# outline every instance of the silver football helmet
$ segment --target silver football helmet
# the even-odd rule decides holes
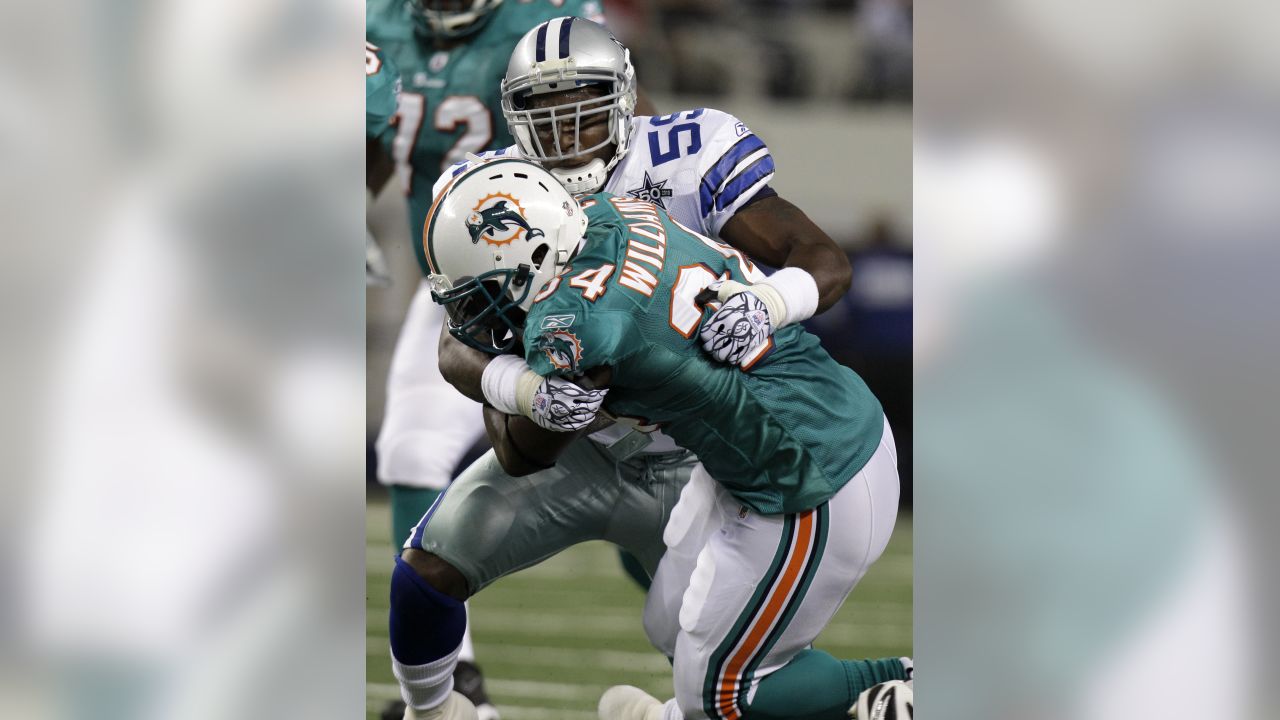
[[[550,169],[551,173],[573,194],[597,192],[604,186],[608,173],[626,155],[636,100],[636,81],[628,50],[619,43],[607,29],[591,21],[576,17],[562,17],[546,21],[531,30],[515,45],[501,89],[502,111],[524,157],[543,163],[567,160],[595,151],[613,142],[617,149],[607,162],[597,158],[578,167]],[[536,109],[528,108],[528,100],[534,96],[566,91],[585,86],[604,86],[605,94],[601,97]],[[583,147],[579,141],[583,119],[608,112],[608,139],[589,147]],[[568,122],[573,123],[573,142],[566,147],[561,142],[559,127]],[[552,139],[549,147],[539,136],[538,129],[546,130]]]
[[[498,158],[476,164],[450,182],[436,199],[426,219],[423,238],[429,269],[428,282],[434,300],[446,308],[450,333],[469,346],[497,355],[512,349],[521,336],[525,316],[540,289],[563,269],[581,246],[587,227],[587,217],[575,199],[544,168],[522,159]]]
[[[502,4],[503,0],[406,0],[410,13],[418,30],[429,37],[442,38],[456,38],[464,36],[478,29],[493,11]]]

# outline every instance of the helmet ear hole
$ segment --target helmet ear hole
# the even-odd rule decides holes
[[[543,263],[550,250],[550,245],[545,243],[538,246],[531,254],[530,258],[536,269],[540,271],[543,267]]]

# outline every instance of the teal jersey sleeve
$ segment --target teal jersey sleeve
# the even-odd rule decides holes
[[[527,362],[534,371],[542,375],[578,376],[591,369],[603,366],[618,367],[643,347],[636,324],[627,309],[595,304],[603,296],[618,267],[609,255],[619,228],[604,223],[589,228],[586,247],[563,272],[547,284],[539,293],[527,318],[524,339]]]
[[[627,359],[628,337],[634,332],[629,317],[621,313],[606,311],[594,313],[584,307],[570,312],[557,312],[556,303],[549,303],[546,311],[531,315],[525,334],[526,360],[532,369],[540,375],[580,376],[587,370],[604,366],[612,367]]]
[[[387,58],[380,48],[366,41],[366,137],[376,138],[387,129],[396,110],[401,83],[398,69],[391,60]]]
[[[797,512],[825,502],[863,466],[879,444],[884,421],[880,405],[857,374],[839,365],[799,325],[782,328],[774,336],[774,348],[748,370],[714,362],[702,351],[697,330],[711,308],[698,303],[700,291],[722,277],[751,283],[763,276],[738,250],[683,227],[650,202],[602,193],[580,200],[590,222],[585,244],[567,269],[538,292],[525,325],[526,360],[537,373],[574,376],[604,364],[614,369],[605,408],[613,415],[660,427],[682,446],[696,453],[712,476],[746,504],[763,513]]]

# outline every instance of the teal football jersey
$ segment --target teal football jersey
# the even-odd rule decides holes
[[[500,88],[514,44],[529,30],[548,19],[564,16],[577,16],[604,23],[600,2],[593,0],[506,0],[485,19],[480,29],[458,41],[440,43],[417,32],[405,0],[368,0],[365,36],[399,68],[402,85],[397,112],[391,126],[379,138],[396,162],[396,175],[408,199],[410,232],[423,272],[427,271],[419,238],[432,201],[432,186],[443,170],[472,152],[503,148],[513,143],[500,107]]]
[[[387,129],[395,112],[400,88],[400,79],[398,70],[392,62],[384,56],[380,48],[367,42],[366,44],[366,137],[378,137]]]
[[[537,373],[575,376],[591,368],[609,365],[613,372],[605,407],[612,414],[641,426],[658,426],[683,447],[695,453],[711,475],[745,504],[763,514],[795,513],[825,503],[867,463],[882,438],[884,417],[879,403],[856,373],[836,363],[812,336],[796,324],[776,331],[772,348],[746,370],[713,362],[701,350],[697,329],[712,310],[698,305],[697,296],[713,280],[730,278],[747,283],[764,277],[737,249],[689,231],[650,202],[601,193],[583,200],[590,223],[584,247],[561,274],[539,291],[528,317],[524,337],[527,361]]]

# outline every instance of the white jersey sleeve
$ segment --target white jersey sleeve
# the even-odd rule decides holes
[[[699,207],[704,225],[713,237],[717,237],[724,224],[742,207],[773,179],[775,168],[774,160],[765,143],[734,116],[717,110],[707,109],[704,114],[703,126],[706,131],[703,148],[697,155],[697,167],[700,180],[698,190]]]
[[[432,189],[432,199],[438,198],[440,194],[454,178],[475,164],[472,160],[464,159],[449,166],[436,181]],[[482,161],[499,157],[520,157],[516,144],[508,147],[479,153],[477,157]]]
[[[716,237],[729,219],[770,183],[774,173],[774,161],[765,143],[734,116],[718,110],[702,108],[659,117],[636,117],[630,155],[611,179],[607,189],[611,192],[645,199],[660,205],[679,221],[705,235]]]

